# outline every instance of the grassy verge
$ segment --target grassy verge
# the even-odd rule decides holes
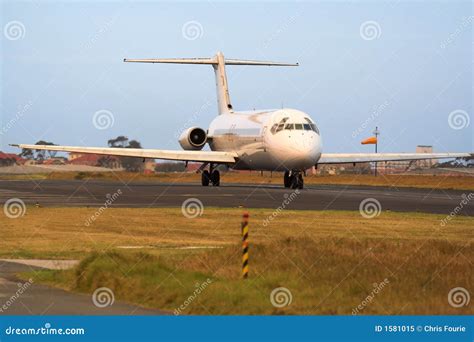
[[[473,218],[458,216],[444,227],[440,225],[441,215],[384,212],[375,219],[363,219],[358,212],[283,211],[268,225],[262,225],[265,218],[272,214],[272,210],[250,209],[250,279],[240,280],[241,253],[240,246],[240,227],[241,209],[206,208],[202,216],[194,219],[184,218],[179,208],[157,209],[108,209],[89,227],[83,223],[96,210],[84,208],[28,208],[25,216],[17,219],[0,218],[3,238],[0,242],[1,257],[83,258],[79,266],[69,271],[43,271],[34,275],[36,281],[71,290],[90,294],[98,287],[106,286],[113,290],[116,299],[185,314],[351,314],[354,310],[361,314],[473,314],[472,305],[458,309],[450,306],[446,296],[453,287],[473,288],[474,278]],[[272,291],[280,286],[290,290],[292,303],[281,308],[273,306],[270,299]],[[375,285],[383,282],[385,286],[374,294]],[[203,247],[203,249],[180,249],[184,247]],[[120,247],[135,247],[139,249],[124,249]]]
[[[457,176],[435,175],[381,175],[377,177],[369,175],[338,175],[330,176],[308,175],[305,179],[306,184],[323,185],[337,184],[348,185],[358,185],[400,187],[436,188],[445,189],[474,190],[474,177],[458,175]],[[126,182],[135,181],[147,181],[171,183],[200,183],[200,175],[193,173],[167,173],[147,175],[143,174],[123,172],[106,172],[102,173],[92,172],[50,172],[52,173],[38,174],[0,175],[0,179],[7,179],[18,180],[22,179],[31,180],[31,179],[38,180],[44,179],[55,180],[70,180],[95,179]],[[284,176],[280,173],[276,172],[272,174],[265,172],[262,177],[259,172],[247,173],[235,173],[231,172],[222,174],[222,184],[237,183],[266,184],[281,184]]]
[[[287,239],[268,244],[254,244],[251,248],[251,277],[246,280],[240,280],[240,248],[236,246],[206,252],[183,258],[164,258],[146,253],[120,252],[95,253],[85,258],[75,270],[43,272],[37,280],[70,290],[91,294],[95,289],[105,286],[113,290],[116,298],[151,308],[158,308],[184,314],[351,314],[355,312],[362,314],[472,314],[472,308],[454,309],[447,301],[447,292],[456,285],[467,286],[473,282],[472,269],[468,272],[468,260],[447,263],[458,252],[458,248],[445,242],[431,240],[420,246],[416,241],[379,241],[367,240],[360,242],[343,239],[323,239],[314,241],[305,239]],[[292,298],[290,305],[279,308],[271,304],[271,292],[278,287],[287,288]],[[472,249],[459,258],[472,258]],[[374,295],[375,283],[380,291]],[[364,300],[368,303],[357,310]],[[203,289],[198,293],[194,292],[199,288]],[[366,300],[372,294],[374,299]],[[411,255],[417,249],[416,256]]]

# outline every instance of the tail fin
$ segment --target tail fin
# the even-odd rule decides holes
[[[212,58],[183,58],[161,59],[124,59],[124,62],[153,63],[191,64],[212,65],[215,72],[217,92],[218,108],[219,114],[232,112],[233,108],[230,99],[225,69],[225,65],[243,65],[266,66],[298,66],[298,63],[294,64],[262,61],[231,59],[225,59],[223,53],[219,52]]]

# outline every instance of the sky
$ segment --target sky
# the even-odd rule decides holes
[[[210,57],[220,50],[229,58],[298,62],[300,67],[283,67],[227,66],[227,73],[231,100],[235,110],[249,110],[287,107],[306,111],[316,122],[321,132],[324,152],[373,152],[373,146],[360,144],[378,125],[380,134],[379,152],[414,152],[417,145],[433,145],[435,152],[474,152],[473,81],[473,14],[471,1],[270,2],[180,2],[20,1],[1,0],[0,15],[1,86],[0,111],[0,151],[17,152],[9,143],[33,143],[44,140],[63,145],[106,146],[108,140],[120,135],[139,140],[144,148],[180,149],[177,136],[189,126],[207,127],[217,114],[214,73],[210,66],[123,63],[124,58]]]

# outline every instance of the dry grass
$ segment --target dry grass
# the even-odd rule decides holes
[[[424,175],[381,175],[377,177],[370,175],[356,175],[341,175],[327,176],[311,175],[307,176],[305,180],[306,184],[319,184],[323,185],[332,184],[355,185],[383,186],[394,187],[412,187],[469,190],[474,190],[474,177],[470,176]],[[47,174],[17,175],[0,175],[0,179],[52,179],[59,180],[82,179],[97,179],[121,181],[147,181],[173,183],[200,183],[200,175],[193,173],[166,173],[147,175],[135,173],[121,172],[93,173],[81,172],[83,173],[71,172],[54,172]],[[275,172],[273,175],[266,171],[262,177],[259,172],[245,173],[235,173],[231,172],[222,174],[222,183],[282,184],[283,174]]]
[[[75,208],[28,208],[26,215],[18,219],[0,218],[2,229],[0,248],[3,257],[47,257],[56,258],[87,257],[76,270],[65,272],[43,272],[37,280],[76,291],[90,293],[100,285],[112,288],[117,298],[150,307],[173,310],[180,306],[196,289],[196,284],[210,278],[213,282],[182,312],[200,314],[349,314],[372,292],[374,282],[390,281],[360,313],[365,314],[473,314],[472,306],[456,309],[447,304],[447,294],[451,288],[461,286],[472,291],[474,283],[474,246],[473,242],[474,218],[458,216],[445,227],[440,226],[441,215],[384,212],[377,218],[365,219],[355,212],[284,211],[267,227],[262,222],[273,211],[266,209],[250,209],[251,275],[247,281],[240,280],[240,227],[241,209],[206,208],[202,216],[195,219],[184,218],[179,208],[159,209],[108,209],[88,228],[83,223],[97,209]],[[272,306],[269,299],[272,289],[281,286],[288,288],[293,296],[292,305],[279,309]],[[183,246],[219,246],[224,248],[196,250],[168,249]],[[118,249],[123,246],[154,246],[140,252]]]
[[[190,246],[223,246],[236,243],[240,237],[240,230],[239,226],[242,210],[230,208],[205,208],[202,216],[192,219],[184,217],[180,208],[108,208],[88,227],[85,222],[97,212],[99,208],[44,208],[28,207],[24,216],[17,219],[10,219],[1,214],[2,239],[0,241],[0,256],[25,255],[44,256],[62,258],[123,246],[150,246],[157,247]],[[300,237],[314,239],[320,238],[373,239],[445,240],[462,243],[472,238],[474,218],[459,216],[445,227],[440,227],[440,220],[445,216],[416,213],[395,213],[386,211],[374,219],[365,219],[357,212],[331,211],[283,211],[266,228],[262,222],[273,213],[273,209],[250,209],[252,242],[266,243],[280,239]]]

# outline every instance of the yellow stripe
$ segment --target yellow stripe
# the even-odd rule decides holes
[[[244,254],[242,260],[245,261],[249,259],[249,258],[248,254]]]
[[[243,273],[248,273],[249,269],[247,265],[246,267],[243,268]]]
[[[243,234],[245,234],[243,235],[248,234],[249,229],[248,226],[245,226],[243,229]]]

